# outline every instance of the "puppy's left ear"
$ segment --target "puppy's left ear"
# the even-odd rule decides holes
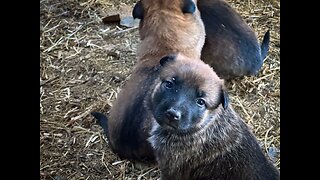
[[[193,14],[195,12],[196,8],[196,7],[195,3],[191,0],[183,0],[182,11],[184,13],[189,13]]]
[[[170,55],[168,55],[161,58],[160,61],[160,65],[163,66],[167,63],[174,60],[175,58],[176,60],[176,55],[174,54]]]
[[[143,7],[141,1],[138,1],[134,7],[132,13],[133,18],[136,19],[136,18],[139,19],[143,19],[143,16],[144,12]]]
[[[225,110],[226,110],[229,104],[229,96],[227,92],[224,88],[221,89],[220,100],[222,105],[224,109]]]

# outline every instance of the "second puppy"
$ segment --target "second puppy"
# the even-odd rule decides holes
[[[151,56],[163,57],[167,54],[174,53],[181,53],[188,57],[199,59],[201,54],[201,52],[205,39],[205,28],[198,9],[196,5],[197,1],[195,0],[140,0],[135,5],[132,13],[134,18],[141,19],[139,26],[139,31],[141,43],[138,45],[137,56],[138,60]]]
[[[106,134],[111,148],[119,157],[131,160],[136,160],[146,162],[154,162],[155,160],[154,151],[151,146],[151,145],[147,140],[150,136],[151,127],[153,122],[157,116],[151,109],[158,105],[151,103],[153,98],[153,93],[156,89],[165,87],[160,85],[164,80],[162,76],[160,76],[160,72],[171,71],[171,66],[163,66],[169,61],[174,61],[179,62],[172,66],[175,66],[179,69],[183,65],[184,68],[194,69],[194,68],[204,64],[204,62],[198,59],[189,58],[181,54],[166,56],[158,59],[154,58],[146,59],[142,61],[138,61],[134,68],[130,78],[119,94],[110,111],[108,119],[103,113],[93,112],[92,114],[98,121],[104,130]]]
[[[141,18],[139,31],[141,43],[140,41],[137,51],[137,62],[129,79],[118,95],[117,99],[114,101],[108,118],[102,114],[95,112],[93,114],[98,120],[108,136],[109,144],[113,151],[118,154],[121,158],[126,158],[131,160],[150,161],[154,161],[153,149],[147,140],[151,127],[153,116],[148,110],[149,107],[145,106],[144,102],[147,97],[148,92],[152,91],[154,82],[159,78],[159,72],[158,68],[161,67],[159,60],[168,54],[181,53],[189,58],[183,57],[179,59],[191,59],[203,63],[200,59],[201,50],[204,43],[205,33],[204,26],[194,0],[141,0],[136,3],[132,13],[134,18]]]
[[[256,75],[261,68],[269,50],[269,46],[270,36],[269,31],[266,32],[260,45],[254,31],[249,26],[237,12],[224,0],[199,0],[197,4],[201,14],[201,17],[205,26],[206,36],[205,43],[202,50],[201,59],[205,62],[212,66],[221,79],[232,79],[238,77]]]

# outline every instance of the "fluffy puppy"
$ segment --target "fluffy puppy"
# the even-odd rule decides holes
[[[159,78],[158,75],[159,60],[168,54],[180,52],[197,61],[200,61],[200,55],[201,49],[204,43],[205,34],[204,27],[199,12],[196,7],[196,1],[190,0],[141,0],[135,6],[132,13],[134,17],[141,19],[140,24],[140,37],[141,41],[137,50],[137,54],[138,62],[134,68],[130,78],[119,94],[117,99],[114,101],[108,118],[102,114],[97,112],[92,113],[97,119],[107,135],[111,149],[122,158],[133,160],[146,161],[154,161],[154,156],[152,148],[147,140],[150,131],[153,115],[147,112],[147,107],[144,106],[144,100],[148,91],[153,91],[152,86],[155,80]]]
[[[109,114],[108,118],[104,115],[98,112],[93,112],[92,114],[98,121],[104,130],[106,134],[111,148],[120,158],[145,162],[155,162],[153,150],[150,144],[147,140],[150,136],[151,127],[154,120],[154,115],[150,110],[150,106],[149,102],[152,96],[152,93],[155,88],[161,88],[157,85],[161,82],[159,74],[163,70],[165,62],[172,59],[176,59],[177,62],[181,62],[177,66],[186,63],[189,67],[196,65],[189,62],[195,61],[199,63],[204,64],[201,60],[188,58],[182,55],[176,56],[167,56],[160,58],[151,58],[138,61],[134,68],[130,78],[118,95],[117,99],[114,102]]]
[[[135,5],[132,13],[134,18],[141,19],[139,26],[139,33],[141,42],[138,47],[137,54],[138,60],[153,56],[162,57],[170,53],[181,53],[191,58],[199,59],[201,54],[201,50],[203,46],[205,37],[205,29],[196,5],[197,1],[195,0],[140,0]]]
[[[198,0],[197,5],[200,11],[203,22],[205,26],[206,36],[205,43],[202,50],[201,59],[213,67],[216,73],[223,79],[231,79],[239,77],[255,75],[258,73],[269,50],[269,44],[270,36],[269,31],[266,32],[260,45],[254,32],[243,19],[228,3],[223,0]]]
[[[196,180],[203,179],[226,180],[274,180],[279,179],[279,172],[265,156],[255,137],[244,122],[228,103],[228,95],[224,88],[224,83],[210,67],[202,62],[188,59],[184,59],[179,56],[176,58],[170,58],[163,63],[158,79],[154,81],[154,84],[145,99],[147,112],[146,114],[151,115],[147,122],[153,121],[151,133],[151,137],[148,139],[152,146],[161,171],[161,180]]]

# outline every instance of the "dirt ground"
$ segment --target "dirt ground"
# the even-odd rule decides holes
[[[40,153],[40,179],[68,180],[93,179],[158,179],[160,174],[157,167],[139,164],[120,159],[111,152],[102,130],[89,113],[93,111],[99,111],[107,113],[118,93],[130,75],[132,68],[136,61],[135,53],[139,40],[138,29],[122,27],[118,24],[102,24],[102,17],[120,12],[121,16],[129,15],[136,0],[40,0],[40,7]],[[253,130],[266,154],[280,170],[280,41],[279,37],[280,5],[279,0],[227,0],[242,16],[254,30],[260,41],[265,32],[270,28],[271,34],[270,52],[260,72],[256,77],[248,77],[227,82],[227,86],[233,107]]]

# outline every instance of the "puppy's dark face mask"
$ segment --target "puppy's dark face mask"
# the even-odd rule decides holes
[[[159,60],[162,68],[160,78],[152,95],[152,111],[157,123],[165,129],[178,133],[191,133],[200,129],[210,122],[215,114],[216,109],[221,108],[226,109],[228,105],[228,97],[226,93],[222,88],[221,80],[216,77],[212,77],[209,75],[214,75],[211,68],[201,62],[189,63],[190,61],[184,62],[183,58],[172,56],[167,56]],[[200,73],[204,70],[211,73]]]

